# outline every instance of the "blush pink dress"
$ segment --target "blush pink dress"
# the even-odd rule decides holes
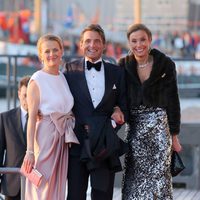
[[[71,111],[74,101],[68,85],[64,76],[60,71],[59,75],[52,75],[47,73],[40,70],[33,74],[32,78],[30,79],[34,80],[39,88],[40,94],[40,103],[39,108],[43,116],[41,120],[37,122],[36,126],[36,130],[34,142],[35,167],[43,176],[41,183],[39,187],[34,186],[28,179],[26,179],[25,196],[25,200],[64,200],[65,196],[67,176],[68,164],[68,149],[69,143],[79,143],[73,131],[74,123],[74,118]]]

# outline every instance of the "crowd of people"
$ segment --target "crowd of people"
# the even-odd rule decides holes
[[[170,32],[162,33],[158,32],[152,34],[152,47],[160,50],[170,56],[174,58],[181,58],[196,59],[200,59],[200,36],[198,33],[194,32],[185,32],[173,31],[175,32]],[[109,41],[107,45],[106,51],[106,55],[110,56],[116,59],[117,60],[121,57],[127,53],[128,49],[126,44],[117,43]]]
[[[168,32],[164,33],[156,32],[152,33],[152,41],[151,46],[154,48],[158,49],[168,55],[174,58],[181,58],[196,59],[200,59],[200,35],[196,32],[186,32],[175,31],[173,32]],[[105,55],[109,57],[113,57],[114,59],[118,60],[127,53],[129,49],[128,48],[127,43],[114,42],[112,41],[107,41],[106,45],[105,54]],[[78,46],[76,46],[76,53],[80,55],[80,52]]]
[[[152,45],[156,48],[158,48],[162,50],[168,54],[168,55],[179,58],[191,58],[200,59],[200,35],[196,32],[189,32],[187,31],[183,32],[175,31],[172,33],[164,33],[166,34],[155,33],[153,36],[153,41]]]
[[[143,24],[133,24],[127,31],[127,39],[129,47],[129,52],[119,59],[118,65],[107,62],[103,59],[103,54],[106,47],[106,39],[103,28],[97,24],[90,24],[81,33],[79,47],[83,56],[73,61],[65,63],[64,70],[59,70],[64,51],[62,39],[58,35],[47,34],[40,37],[37,43],[38,56],[43,68],[33,74],[28,82],[27,90],[24,96],[27,104],[28,118],[26,137],[27,141],[26,148],[20,153],[24,158],[19,161],[16,166],[22,165],[28,175],[34,169],[38,170],[42,176],[41,183],[36,187],[27,177],[25,187],[25,200],[65,200],[86,200],[89,177],[91,179],[91,200],[112,200],[114,183],[115,173],[124,170],[119,158],[125,154],[124,171],[122,186],[122,200],[150,200],[159,199],[172,200],[172,179],[170,168],[172,150],[179,152],[182,148],[178,138],[180,127],[180,106],[177,85],[175,63],[166,55],[157,49],[152,48],[152,32]],[[0,140],[1,160],[0,166],[13,166],[2,159],[3,152],[10,141],[6,141],[7,135],[5,123],[9,124],[11,119],[6,112],[0,115],[0,136],[5,140]],[[20,200],[19,190],[8,193],[9,184],[3,175],[1,179],[1,192],[5,195],[7,200]],[[8,133],[21,137],[23,121]],[[124,133],[124,140],[117,136],[117,131],[126,123],[126,133]],[[11,158],[13,151],[7,149]],[[20,127],[19,134],[14,130]],[[20,115],[24,112],[19,111]]]

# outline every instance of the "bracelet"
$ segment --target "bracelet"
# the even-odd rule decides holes
[[[30,154],[34,155],[34,152],[30,150],[26,150],[27,155],[28,154]]]

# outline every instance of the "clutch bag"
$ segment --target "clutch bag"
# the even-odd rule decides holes
[[[184,164],[179,154],[177,153],[179,152],[174,151],[172,152],[171,161],[171,174],[173,177],[177,176],[180,172],[184,170],[185,168]]]
[[[21,174],[25,176],[27,178],[37,187],[39,187],[40,184],[43,176],[42,175],[39,171],[34,168],[32,169],[30,173],[27,173],[25,170],[24,166],[23,164],[20,170]]]

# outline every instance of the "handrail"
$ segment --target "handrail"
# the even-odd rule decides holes
[[[3,174],[14,174],[12,173],[16,174],[14,173],[20,173],[20,168],[15,167],[11,167],[3,168],[5,167],[0,167],[0,173]]]
[[[22,174],[21,176],[20,169],[21,168],[13,167],[5,167],[7,168],[3,167],[0,167],[0,174],[16,174],[16,173],[20,174],[21,188],[21,200],[25,200],[25,178]]]
[[[29,58],[35,62],[33,63],[39,63],[38,56],[36,55],[16,55],[0,54],[1,62],[2,63],[6,64],[6,69],[5,78],[6,78],[4,82],[1,81],[0,88],[6,88],[7,109],[8,110],[10,110],[11,106],[11,100],[13,100],[14,106],[15,107],[16,107],[17,97],[17,83],[19,78],[17,73],[19,68],[18,67],[23,64],[20,64],[18,60],[18,59],[23,58]],[[80,58],[80,56],[76,55],[64,55],[63,58],[63,63],[71,61],[75,59]],[[103,57],[104,59],[112,63],[116,63],[115,59],[110,57],[104,56]],[[36,64],[32,64],[33,66]],[[29,75],[31,74],[27,74],[25,75]]]

